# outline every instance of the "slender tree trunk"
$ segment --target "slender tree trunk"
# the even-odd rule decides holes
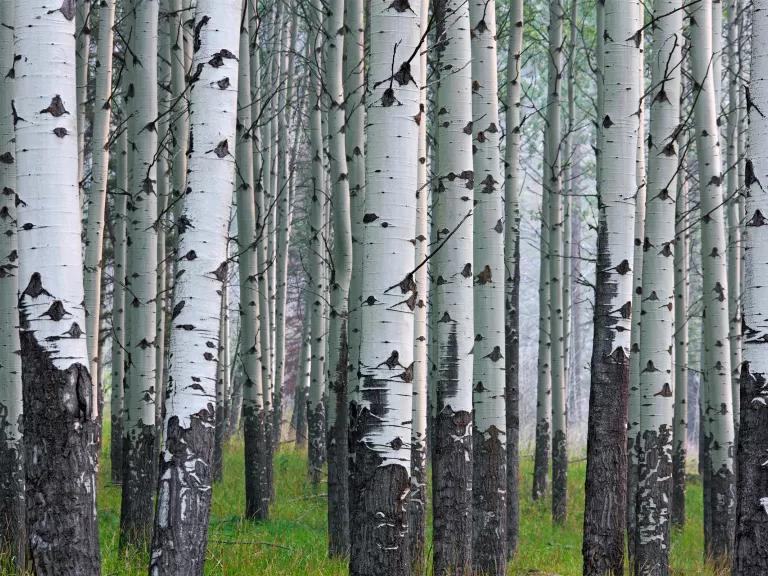
[[[20,340],[24,404],[24,434],[27,506],[27,527],[33,565],[38,575],[87,576],[100,574],[100,557],[95,503],[97,457],[98,407],[88,365],[81,252],[81,233],[78,185],[77,107],[75,69],[75,15],[72,3],[64,3],[59,10],[51,10],[49,2],[15,1],[15,88],[14,105],[17,116],[26,121],[17,123],[15,130],[18,207],[19,236],[19,288]]]
[[[637,526],[634,573],[639,575],[664,576],[669,574],[670,524],[672,489],[672,463],[675,372],[670,352],[674,336],[675,280],[674,276],[676,183],[679,166],[677,145],[683,44],[681,0],[659,0],[654,6],[653,16],[658,20],[653,31],[652,88],[650,94],[650,128],[648,138],[648,170],[646,222],[643,241],[642,296],[639,313],[642,317],[640,357],[640,419],[638,434],[642,456],[639,462],[637,496]]]
[[[473,468],[472,445],[472,351],[474,343],[472,294],[473,290],[473,225],[472,218],[474,178],[472,152],[472,131],[469,5],[459,0],[447,0],[445,8],[445,40],[441,47],[440,66],[452,72],[440,77],[438,89],[439,115],[442,119],[438,137],[437,193],[435,218],[438,245],[444,245],[436,254],[437,342],[437,386],[433,480],[434,532],[434,570],[436,574],[464,575],[471,573],[472,529],[472,486]]]
[[[296,435],[296,447],[302,449],[307,446],[307,417],[306,408],[311,376],[311,323],[310,319],[311,309],[311,294],[307,291],[305,295],[303,321],[302,342],[294,403],[294,416]]]
[[[379,1],[371,5],[371,49],[367,100],[369,140],[366,168],[367,193],[363,221],[364,229],[361,325],[367,328],[360,336],[359,391],[352,398],[351,409],[355,426],[350,432],[350,442],[354,444],[354,458],[350,460],[357,489],[350,495],[358,501],[353,506],[350,574],[355,576],[380,575],[403,576],[411,574],[408,541],[408,493],[410,489],[410,468],[414,333],[414,309],[420,296],[413,275],[415,264],[415,246],[412,242],[417,217],[418,125],[413,119],[419,115],[421,66],[410,62],[419,49],[421,0],[410,0],[396,8]]]
[[[520,215],[519,197],[521,185],[520,178],[520,150],[521,58],[523,35],[523,0],[513,0],[510,6],[510,34],[507,60],[507,99],[506,119],[507,133],[504,163],[505,171],[505,222],[506,226],[505,249],[505,393],[506,408],[507,473],[507,554],[511,559],[517,551],[519,536],[519,437],[520,433],[519,410],[519,355]]]
[[[503,224],[504,202],[501,190],[502,179],[499,144],[501,135],[498,108],[495,0],[473,0],[469,2],[472,58],[472,116],[476,119],[472,124],[474,159],[474,193],[476,200],[473,214],[474,310],[475,345],[473,352],[473,451],[475,459],[473,473],[473,539],[472,558],[475,572],[490,575],[503,575],[506,571],[506,436],[504,358],[504,228]]]
[[[604,8],[605,25],[602,58],[602,117],[600,121],[598,166],[600,203],[598,232],[597,277],[595,299],[595,319],[589,411],[583,555],[585,576],[601,576],[623,573],[627,470],[626,435],[630,348],[633,240],[632,233],[635,212],[637,143],[639,124],[638,110],[641,94],[638,71],[640,60],[640,11],[638,1],[606,0]]]
[[[86,144],[85,137],[87,122],[89,69],[90,61],[90,47],[91,37],[90,20],[92,3],[87,1],[76,2],[75,23],[76,45],[76,53],[77,115],[78,163],[78,177],[79,185],[82,185],[85,168]],[[94,380],[98,375],[94,374]]]
[[[327,449],[328,453],[328,523],[330,556],[346,556],[349,552],[349,504],[347,478],[348,474],[348,421],[347,388],[348,343],[347,338],[348,299],[352,270],[352,239],[350,213],[350,195],[345,145],[345,101],[343,81],[344,0],[335,0],[326,6],[325,25],[327,31],[325,69],[326,86],[330,100],[329,117],[329,144],[330,176],[332,185],[333,251],[330,286],[328,388],[329,392]]]
[[[768,110],[768,53],[758,47],[763,46],[768,38],[768,1],[755,0],[753,4],[751,77],[747,93],[748,137],[750,144],[745,165],[746,203],[746,223],[744,231],[745,257],[745,279],[743,287],[744,359],[741,375],[741,414],[738,453],[738,498],[733,569],[734,576],[743,576],[766,573],[768,569],[768,513],[768,474],[764,465],[768,439],[768,410],[765,403],[766,381],[765,329],[762,308],[768,297],[768,284],[765,280],[767,268],[764,255],[768,244],[768,230],[765,217],[768,212],[768,192],[761,182],[768,182],[768,121],[763,111]]]
[[[226,376],[228,372],[228,364],[227,360],[228,348],[227,344],[229,327],[228,318],[228,296],[227,281],[225,280],[222,285],[220,300],[221,300],[218,336],[219,340],[217,359],[216,390],[216,414],[214,444],[212,463],[212,476],[214,482],[220,482],[223,478],[223,454],[226,431]]]
[[[0,552],[10,558],[19,574],[23,572],[26,562],[27,539],[25,517],[25,499],[22,371],[18,325],[18,254],[16,196],[16,167],[14,162],[1,162],[0,167],[0,189],[4,190],[0,197],[0,328],[0,463]],[[12,75],[5,75],[0,82],[0,157],[15,158],[13,108],[14,84]],[[3,68],[13,70],[14,46],[13,30],[15,9],[13,1],[0,4],[0,56]]]
[[[227,232],[231,192],[234,188],[235,164],[232,151],[236,143],[239,31],[242,4],[241,0],[198,0],[191,119],[194,146],[190,158],[188,185],[182,219],[186,224],[179,237],[179,273],[175,284],[174,319],[171,330],[168,373],[169,386],[165,419],[165,442],[159,474],[157,510],[150,568],[152,576],[171,574],[201,575],[203,571],[211,495],[211,456],[213,444],[215,412],[216,337],[219,313],[217,293],[227,276]]]
[[[127,356],[124,403],[123,456],[124,469],[121,507],[120,546],[142,545],[150,539],[154,508],[156,419],[155,403],[157,263],[157,166],[156,159],[158,139],[154,125],[158,114],[157,81],[158,21],[159,8],[157,0],[136,0],[130,5],[134,16],[130,47],[130,84],[128,90],[133,94],[131,116],[128,121],[129,160],[131,173],[127,210],[127,243],[128,247],[126,296],[127,326],[126,352]]]
[[[710,482],[709,497],[711,532],[704,535],[707,554],[717,562],[727,561],[732,551],[735,512],[734,483],[734,434],[732,410],[730,355],[728,335],[728,284],[726,260],[725,220],[717,111],[717,105],[712,53],[712,2],[707,0],[687,7],[690,23],[691,54],[693,82],[698,88],[695,100],[696,139],[701,190],[702,239],[701,254],[703,278],[704,360],[702,370],[707,391],[707,398],[704,414],[708,422],[709,466]]]

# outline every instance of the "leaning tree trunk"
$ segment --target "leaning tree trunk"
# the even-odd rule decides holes
[[[87,576],[100,574],[100,557],[95,503],[96,485],[98,415],[97,394],[90,377],[86,339],[81,247],[76,106],[74,4],[65,1],[59,9],[51,10],[48,2],[21,0],[15,2],[15,74],[14,118],[20,118],[15,130],[19,235],[19,288],[20,340],[23,387],[28,540],[35,573],[42,575]]]
[[[12,560],[17,572],[22,574],[26,561],[26,546],[23,416],[22,372],[18,326],[18,254],[16,196],[16,177],[13,110],[14,89],[13,76],[7,73],[0,81],[0,159],[9,160],[0,162],[0,221],[0,303],[0,463],[0,552]],[[0,6],[0,65],[7,70],[12,70],[14,62],[13,30],[14,20],[14,2],[3,2]]]
[[[193,85],[191,100],[191,124],[194,147],[190,155],[188,184],[179,239],[179,254],[169,352],[168,381],[165,422],[165,443],[159,470],[158,499],[150,569],[152,576],[171,574],[201,575],[203,571],[211,496],[211,458],[214,438],[216,357],[219,308],[218,292],[227,276],[227,234],[231,194],[235,183],[235,164],[232,152],[236,142],[239,30],[242,2],[238,0],[198,0]]]
[[[243,387],[243,402],[244,456],[246,503],[245,515],[249,518],[262,520],[268,517],[269,494],[266,490],[266,447],[260,342],[258,333],[260,310],[260,302],[258,286],[258,239],[256,235],[256,213],[254,189],[252,120],[251,95],[250,26],[255,22],[251,2],[246,7],[248,17],[244,18],[240,33],[239,87],[238,96],[238,134],[237,147],[238,177],[236,190],[239,267],[241,332],[239,357],[242,369]]]
[[[474,345],[473,302],[473,223],[472,219],[474,178],[472,152],[471,59],[469,6],[461,0],[447,0],[445,8],[445,40],[441,47],[440,66],[451,73],[441,75],[438,86],[439,116],[442,122],[438,133],[438,188],[435,200],[435,225],[437,229],[436,266],[437,356],[436,360],[438,377],[435,417],[435,443],[433,447],[434,569],[436,574],[464,575],[471,573],[472,531],[472,489],[473,469],[472,446],[472,413],[473,364],[471,353]]]
[[[701,219],[701,254],[703,278],[704,358],[702,372],[707,390],[707,400],[704,414],[708,421],[709,471],[705,471],[705,479],[710,476],[709,498],[710,532],[705,534],[706,553],[717,562],[726,561],[732,552],[735,515],[734,480],[734,437],[729,340],[728,335],[728,288],[726,258],[725,215],[723,200],[721,161],[717,115],[718,109],[712,69],[712,0],[703,0],[687,7],[690,23],[690,35],[693,83],[698,88],[694,108],[699,172]]]
[[[602,117],[599,121],[598,164],[600,204],[598,231],[597,276],[595,298],[594,335],[587,447],[587,467],[583,552],[583,569],[585,576],[600,576],[623,573],[627,475],[626,438],[632,287],[633,232],[636,186],[636,162],[639,121],[638,109],[642,92],[639,82],[640,43],[636,40],[641,30],[639,0],[606,0],[602,61]]]
[[[640,390],[638,439],[643,456],[638,465],[637,504],[637,530],[634,553],[634,572],[639,575],[665,576],[669,573],[670,525],[672,490],[672,464],[675,373],[670,352],[674,337],[675,279],[674,275],[676,183],[679,166],[677,140],[680,100],[683,38],[681,0],[657,0],[652,12],[657,21],[653,31],[652,87],[650,95],[650,128],[648,136],[648,167],[646,213],[643,247],[642,299],[639,313],[642,317],[640,357]]]
[[[131,115],[128,121],[128,139],[131,176],[129,182],[127,213],[127,263],[126,286],[127,336],[125,346],[127,357],[124,394],[123,461],[124,465],[120,529],[120,545],[142,545],[150,539],[154,509],[156,418],[155,406],[157,263],[157,166],[156,159],[158,140],[154,124],[158,116],[157,79],[158,19],[159,9],[157,0],[136,0],[130,5],[133,12],[133,27],[130,38],[130,83],[127,90],[133,94]]]
[[[87,316],[86,330],[90,362],[90,371],[97,381],[99,362],[99,335],[101,303],[103,256],[104,223],[109,172],[109,148],[108,143],[111,119],[113,34],[115,10],[115,0],[106,0],[99,3],[99,28],[97,50],[95,92],[93,110],[91,183],[88,198],[86,234],[84,253],[85,297],[85,305]]]
[[[768,180],[768,119],[765,115],[768,110],[768,52],[753,48],[747,104],[750,144],[745,166],[746,202],[746,223],[744,231],[745,255],[745,279],[743,287],[744,355],[741,376],[741,414],[738,453],[738,498],[733,569],[734,576],[748,576],[768,573],[768,471],[764,465],[768,448],[768,407],[766,403],[766,376],[768,364],[765,348],[768,344],[763,308],[768,302],[768,264],[764,258],[768,247],[768,191],[764,188]],[[762,47],[768,39],[768,0],[753,0],[752,47]]]
[[[328,523],[330,556],[346,556],[349,552],[349,504],[347,479],[348,475],[348,410],[347,401],[348,345],[347,337],[348,299],[352,270],[352,243],[350,209],[350,195],[345,144],[345,101],[343,81],[344,0],[333,0],[325,10],[325,27],[329,35],[326,40],[325,77],[329,100],[329,134],[328,151],[330,163],[330,180],[332,184],[333,252],[330,277],[329,358],[327,367],[329,396],[327,449],[328,453]]]
[[[519,197],[521,184],[520,179],[520,155],[521,58],[523,35],[523,0],[513,0],[510,6],[510,34],[507,67],[507,107],[506,116],[507,136],[504,162],[505,170],[505,223],[506,227],[505,252],[505,379],[507,462],[507,557],[513,557],[517,551],[519,534],[519,353],[520,221]]]
[[[501,132],[499,124],[495,0],[471,0],[469,4],[470,16],[472,60],[472,115],[475,120],[472,125],[474,160],[474,194],[476,201],[473,215],[474,309],[475,346],[473,352],[473,451],[474,455],[473,482],[473,535],[472,558],[475,572],[490,575],[503,575],[506,571],[506,442],[504,337],[504,201],[501,190],[502,179],[499,144]]]
[[[361,325],[368,328],[360,334],[359,389],[350,406],[354,427],[349,431],[355,457],[350,460],[356,488],[349,495],[358,501],[352,505],[350,574],[354,576],[380,575],[403,576],[412,574],[408,546],[408,493],[410,489],[410,444],[411,433],[414,332],[413,312],[420,295],[414,280],[415,252],[412,235],[416,227],[416,196],[418,156],[418,124],[413,120],[419,113],[421,79],[421,66],[411,64],[409,59],[420,47],[420,0],[413,0],[393,10],[385,0],[371,4],[371,40],[367,126],[373,137],[369,140],[366,167],[366,197],[362,262],[363,267]]]

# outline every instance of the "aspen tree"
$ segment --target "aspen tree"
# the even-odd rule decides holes
[[[510,5],[510,31],[507,61],[506,143],[504,162],[505,174],[505,382],[507,458],[507,553],[510,558],[516,553],[519,535],[519,436],[520,432],[519,411],[519,301],[520,279],[520,214],[519,197],[521,184],[520,179],[520,159],[521,58],[523,35],[523,0],[513,0]]]
[[[473,224],[472,220],[474,177],[472,153],[472,87],[469,6],[460,0],[446,0],[444,19],[444,40],[441,47],[440,67],[451,72],[440,75],[438,87],[438,118],[442,119],[438,135],[437,190],[435,221],[439,250],[435,255],[437,369],[433,482],[434,524],[434,573],[469,574],[471,570],[473,460],[472,455],[472,351],[474,344],[472,293],[473,289]]]
[[[350,573],[355,576],[384,574],[399,576],[412,574],[408,550],[408,495],[410,488],[410,468],[414,333],[414,311],[419,295],[413,276],[415,265],[416,195],[418,168],[418,119],[422,78],[417,58],[420,48],[420,0],[407,0],[393,4],[385,0],[377,0],[370,5],[370,52],[367,97],[367,130],[376,136],[369,139],[366,161],[366,193],[362,255],[362,293],[361,326],[367,328],[360,334],[359,389],[352,397],[350,442],[354,445],[354,456],[350,461],[356,489],[349,494],[356,502],[350,506],[352,531]]]
[[[681,0],[658,0],[652,9],[656,23],[653,30],[652,84],[649,95],[650,125],[648,137],[648,169],[645,224],[643,246],[642,298],[639,313],[643,318],[641,327],[640,370],[639,443],[643,456],[639,461],[637,497],[637,529],[634,572],[639,575],[664,575],[669,573],[670,524],[672,488],[672,440],[675,386],[672,348],[675,320],[675,281],[674,274],[676,185],[679,166],[677,140],[680,100],[683,37],[682,30],[683,17]]]
[[[18,326],[18,254],[16,196],[16,167],[14,161],[0,163],[0,242],[0,463],[0,551],[12,559],[19,574],[25,569],[26,549],[23,415],[22,372]],[[15,159],[13,110],[14,88],[13,76],[6,73],[0,81],[0,157]],[[13,28],[14,22],[14,2],[3,2],[0,7],[0,67],[12,71],[14,62]]]
[[[74,2],[76,6],[75,19],[76,49],[77,116],[77,123],[79,182],[82,187],[85,168],[86,143],[85,136],[87,123],[88,93],[90,58],[91,31],[90,26],[91,9],[92,3],[87,1]],[[95,374],[93,379],[98,380]]]
[[[311,373],[311,324],[310,320],[311,300],[311,293],[305,287],[302,321],[303,319],[302,342],[300,354],[297,384],[294,400],[294,415],[296,447],[302,449],[306,447],[307,441],[307,428],[306,409]]]
[[[765,258],[768,239],[765,216],[768,212],[768,191],[763,183],[768,183],[768,118],[764,115],[768,108],[768,53],[758,47],[764,45],[768,36],[768,1],[754,0],[752,16],[752,39],[751,76],[746,93],[749,144],[745,161],[746,215],[743,240],[745,247],[743,298],[744,343],[741,382],[742,401],[738,453],[738,497],[733,569],[734,576],[745,576],[765,573],[768,569],[768,557],[764,552],[768,544],[768,513],[768,477],[764,463],[768,440],[768,408],[766,404],[766,356],[764,350],[766,342],[763,306],[768,298],[768,284],[765,280],[768,269]]]
[[[603,49],[601,56],[601,117],[599,121],[598,189],[600,197],[594,337],[588,425],[586,493],[583,548],[583,571],[586,576],[599,576],[623,572],[624,536],[626,505],[626,434],[630,344],[633,241],[632,234],[635,210],[637,145],[641,91],[639,84],[640,44],[640,3],[635,0],[606,0],[604,7]]]
[[[502,181],[499,144],[501,132],[499,125],[495,1],[473,0],[469,2],[471,38],[472,116],[475,209],[473,213],[474,313],[475,343],[473,353],[473,451],[474,457],[473,482],[473,567],[476,572],[487,574],[504,574],[506,570],[506,425],[504,397],[504,239]]]
[[[241,0],[197,0],[195,49],[193,67],[190,117],[194,147],[190,156],[188,184],[179,237],[178,268],[175,289],[169,355],[164,444],[160,462],[157,509],[150,567],[151,575],[179,574],[200,575],[203,570],[211,496],[211,456],[214,434],[216,357],[219,308],[217,293],[227,276],[227,231],[231,193],[235,184],[235,160],[232,153],[236,143],[239,31],[242,4]]]
[[[156,419],[155,392],[156,350],[157,246],[157,162],[158,137],[155,123],[158,115],[157,68],[159,6],[157,0],[135,0],[130,6],[133,13],[133,25],[129,47],[131,108],[128,123],[129,164],[130,170],[127,210],[127,258],[126,287],[127,333],[125,346],[127,357],[124,393],[123,458],[124,466],[121,506],[120,546],[144,544],[150,537],[154,508]]]
[[[104,226],[110,154],[108,144],[111,119],[113,32],[115,13],[115,0],[106,0],[99,4],[99,23],[97,43],[95,90],[93,110],[91,183],[88,192],[87,224],[84,254],[85,296],[85,306],[87,314],[87,323],[86,330],[90,362],[90,370],[92,374],[97,374],[99,363],[99,352],[98,348],[101,304]]]
[[[705,480],[709,479],[709,498],[705,500],[712,530],[705,531],[706,554],[716,561],[724,561],[731,555],[735,512],[734,485],[734,438],[729,340],[728,335],[728,291],[725,230],[719,133],[717,118],[716,81],[713,77],[712,16],[713,3],[709,0],[703,0],[686,8],[690,21],[690,54],[692,65],[692,80],[697,90],[694,109],[699,176],[702,237],[701,252],[703,283],[704,350],[702,372],[707,391],[704,415],[707,421],[708,465],[709,470],[704,472]]]
[[[15,1],[14,40],[15,111],[18,118],[15,129],[18,212],[19,297],[20,335],[23,389],[28,541],[33,565],[39,574],[94,576],[100,573],[100,558],[95,505],[98,419],[97,392],[89,374],[85,324],[78,172],[75,12],[73,3],[67,1],[54,11],[48,2]]]

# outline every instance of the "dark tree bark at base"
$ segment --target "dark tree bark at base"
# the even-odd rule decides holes
[[[732,558],[734,541],[735,519],[735,491],[736,487],[734,474],[723,466],[719,471],[711,473],[711,536],[708,542],[709,546],[707,550],[708,557],[716,564],[729,565]]]
[[[28,535],[33,571],[38,576],[99,576],[100,560],[98,526],[95,511],[96,477],[96,445],[97,423],[90,419],[91,380],[87,367],[78,363],[60,371],[50,359],[49,353],[38,344],[32,332],[22,330],[20,335],[23,375],[27,518]]]
[[[532,490],[532,500],[537,500],[545,494],[547,488],[548,478],[550,439],[550,431],[548,422],[537,422],[535,440],[534,468]]]
[[[350,525],[354,526],[355,536],[351,541],[349,576],[411,576],[411,565],[408,550],[408,499],[402,497],[409,492],[410,484],[409,471],[401,465],[380,466],[381,459],[376,452],[362,444],[357,444],[355,457],[351,462],[355,479],[356,491],[349,496],[357,501],[350,507],[354,515],[350,520]],[[355,432],[362,436],[364,427]]]
[[[765,452],[768,445],[768,410],[761,400],[754,400],[764,398],[766,387],[765,374],[751,374],[749,365],[746,361],[742,366],[741,379],[741,401],[740,424],[738,442],[738,493],[736,535],[734,550],[733,576],[751,576],[759,574],[768,574],[768,513],[763,499],[768,495],[768,470],[763,464],[766,459]]]
[[[559,430],[554,433],[552,441],[552,514],[554,522],[560,524],[564,523],[567,518],[568,502],[567,495],[568,465],[567,442],[565,432]]]
[[[334,387],[336,417],[333,425],[328,432],[327,448],[328,464],[328,512],[329,556],[334,557],[348,556],[350,549],[349,497],[348,482],[348,425],[349,419],[348,410],[347,377],[348,348],[346,338],[346,323],[342,323],[338,364],[335,369],[335,377],[329,384]]]
[[[309,437],[308,442],[308,454],[309,474],[311,482],[315,486],[319,485],[322,475],[322,471],[326,458],[325,433],[325,407],[322,401],[313,407],[310,400],[307,404],[307,417]]]
[[[680,445],[675,447],[673,451],[672,462],[672,480],[673,484],[671,521],[673,526],[678,527],[684,526],[686,519],[685,497],[686,489],[686,460],[687,452],[683,441]]]
[[[493,426],[486,437],[475,429],[473,433],[473,454],[474,458],[473,487],[473,534],[472,557],[474,573],[489,576],[502,576],[506,575],[507,550],[506,525],[507,521],[506,510],[506,451],[499,437],[501,433]]]
[[[264,414],[260,408],[246,401],[243,406],[244,438],[244,467],[245,471],[246,517],[253,520],[266,520],[269,516],[269,494],[266,479],[266,461],[267,453],[264,429]],[[247,382],[246,387],[250,386]]]
[[[637,543],[637,495],[639,479],[640,437],[639,432],[632,435],[627,438],[627,494],[626,517],[627,547],[628,564],[630,572],[634,573],[635,562]],[[633,427],[639,427],[639,422],[635,422]],[[633,453],[635,458],[631,459]]]
[[[506,377],[505,386],[507,470],[507,558],[513,558],[517,551],[519,539],[519,381],[519,285],[520,278],[519,269],[519,233],[515,252],[516,264],[512,277],[506,280],[512,282],[513,287],[510,298],[506,299],[505,346]]]
[[[650,576],[669,576],[669,558],[670,536],[669,531],[672,463],[668,447],[671,443],[672,431],[666,424],[656,432],[648,430],[644,432],[642,440],[642,451],[643,457],[638,468],[638,489],[643,491],[638,495],[636,520],[637,524],[634,559],[634,573]]]
[[[426,447],[424,442],[412,442],[411,451],[411,488],[409,502],[409,514],[410,556],[413,576],[424,576],[426,568],[425,542],[426,528],[426,506],[427,500],[426,487],[427,481],[426,458]]]
[[[111,439],[110,450],[111,472],[111,479],[112,483],[118,485],[122,484],[123,468],[124,465],[122,455],[123,434],[122,427],[122,414],[111,414]]]
[[[190,428],[181,428],[178,417],[174,416],[168,421],[165,443],[165,455],[161,459],[158,495],[158,503],[149,573],[153,576],[183,575],[188,576],[202,576],[206,553],[211,496],[211,471],[210,464],[213,450],[215,417],[213,404],[208,403],[208,408],[190,417]]]
[[[155,441],[156,427],[154,423],[147,425],[138,425],[142,429],[137,435],[133,429],[124,438],[123,447],[124,463],[120,527],[120,547],[135,546],[144,546],[150,542],[152,532],[154,509],[154,496],[156,484],[156,450]]]
[[[19,573],[24,571],[26,559],[27,539],[25,517],[25,505],[24,490],[25,492],[23,454],[8,446],[2,426],[0,421],[0,554],[4,554],[13,560],[14,565]],[[0,406],[0,410],[5,407]]]
[[[271,504],[275,499],[275,489],[273,480],[274,472],[273,464],[274,462],[274,446],[271,441],[272,433],[272,427],[273,421],[272,414],[268,404],[265,407],[263,414],[264,437],[265,445],[265,476],[266,494]]]
[[[304,387],[299,387],[296,391],[294,402],[294,424],[296,433],[296,437],[295,441],[298,448],[304,448],[307,444],[307,417],[306,413],[307,403],[306,391]]]
[[[447,405],[435,418],[435,435],[433,481],[434,525],[434,574],[442,576],[469,576],[472,572],[471,552],[472,548],[472,488],[473,470],[471,425],[472,421],[472,413],[465,411],[455,412]]]

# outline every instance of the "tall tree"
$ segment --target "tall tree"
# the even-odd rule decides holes
[[[444,16],[444,35],[440,47],[440,67],[451,72],[440,75],[437,95],[441,122],[438,134],[437,191],[433,211],[437,232],[436,289],[437,387],[435,414],[435,442],[433,447],[434,573],[469,574],[471,570],[473,461],[472,454],[472,408],[473,366],[471,353],[474,345],[473,302],[473,224],[472,220],[474,177],[472,151],[471,58],[469,5],[461,0],[446,0]]]
[[[746,222],[744,230],[745,258],[745,278],[743,288],[744,356],[741,374],[741,414],[738,451],[738,498],[733,569],[734,576],[744,576],[768,572],[768,556],[764,553],[768,546],[768,516],[766,512],[768,489],[768,474],[764,465],[768,439],[768,407],[765,402],[766,387],[767,359],[763,353],[766,343],[763,307],[768,299],[768,284],[765,280],[768,269],[764,256],[768,243],[768,230],[765,216],[768,212],[768,193],[763,182],[768,182],[768,120],[763,111],[768,111],[768,53],[760,49],[768,39],[768,1],[754,0],[752,16],[752,45],[751,78],[746,92],[749,127],[749,146],[745,165],[746,203]]]
[[[418,156],[418,123],[414,120],[419,115],[421,67],[412,63],[420,48],[420,0],[409,0],[396,4],[378,0],[370,5],[371,40],[367,97],[367,126],[370,135],[366,165],[366,193],[364,228],[361,325],[368,328],[361,333],[358,371],[360,389],[352,396],[350,441],[354,446],[354,458],[350,460],[356,489],[349,494],[357,501],[350,507],[353,513],[350,573],[356,576],[386,574],[396,576],[412,574],[408,550],[408,499],[404,497],[410,491],[410,452],[414,334],[413,311],[419,296],[413,276],[415,264],[416,195]]]
[[[690,23],[690,54],[692,65],[692,80],[697,89],[694,108],[700,189],[701,231],[701,256],[703,279],[704,354],[702,372],[707,391],[704,415],[707,421],[708,469],[703,476],[709,485],[707,502],[711,530],[705,532],[705,546],[708,555],[717,561],[724,561],[731,555],[735,514],[734,481],[734,437],[728,321],[729,317],[725,227],[725,211],[723,205],[722,174],[719,137],[717,95],[713,64],[712,27],[712,13],[713,3],[709,0],[703,0],[686,8]]]
[[[496,38],[495,0],[473,0],[469,3],[472,59],[472,99],[475,209],[473,213],[474,317],[475,343],[473,353],[473,447],[474,459],[473,482],[473,564],[475,572],[487,574],[504,574],[506,570],[506,443],[504,337],[504,201],[501,190],[502,179],[499,144],[501,132],[499,123]]]
[[[623,573],[625,512],[626,508],[626,437],[632,286],[633,231],[636,185],[636,158],[639,123],[638,110],[641,94],[638,71],[640,55],[640,13],[638,0],[606,0],[604,7],[605,27],[603,35],[601,99],[603,116],[599,120],[598,187],[600,198],[594,328],[587,448],[587,470],[583,549],[584,575],[589,576],[604,576],[611,573]]]
[[[0,331],[0,460],[3,464],[0,468],[0,551],[12,559],[19,573],[25,568],[26,545],[23,423],[22,373],[18,325],[18,251],[16,201],[16,167],[13,161],[0,163],[0,229]],[[13,76],[7,73],[0,81],[0,157],[11,159],[15,158],[13,110],[14,88]],[[13,42],[14,2],[5,2],[0,5],[0,65],[7,70],[13,69],[14,46]]]
[[[15,1],[14,67],[16,125],[15,129],[19,235],[19,309],[23,391],[27,508],[27,527],[33,565],[39,574],[94,576],[100,573],[100,559],[95,502],[98,416],[95,388],[91,380],[85,334],[85,319],[81,247],[76,110],[75,10],[72,2],[65,2],[60,9],[51,10],[49,2],[22,0]]]
[[[510,31],[507,66],[507,88],[506,117],[507,135],[504,161],[505,175],[505,378],[507,461],[507,552],[510,558],[516,553],[519,535],[519,437],[520,433],[519,410],[519,302],[520,280],[520,214],[519,197],[521,184],[520,179],[520,158],[521,56],[523,40],[523,0],[513,0],[510,4]]]
[[[669,573],[670,527],[672,488],[672,453],[675,375],[671,350],[674,337],[675,313],[675,288],[674,265],[678,159],[677,138],[679,116],[683,37],[682,32],[683,17],[680,0],[658,0],[653,7],[654,26],[652,44],[652,87],[648,99],[650,103],[650,127],[648,137],[648,167],[646,213],[643,247],[642,299],[639,313],[642,317],[640,348],[640,417],[638,438],[643,456],[639,461],[637,499],[637,529],[634,570],[636,574],[665,575]]]
[[[150,569],[151,575],[180,574],[199,575],[203,572],[211,494],[211,459],[214,436],[216,356],[219,309],[218,291],[227,276],[227,234],[231,193],[235,184],[235,163],[232,153],[236,140],[239,34],[242,0],[198,0],[191,101],[191,127],[194,146],[190,156],[188,183],[179,238],[178,269],[175,288],[168,371],[168,387],[164,428],[165,443],[160,463],[157,508]]]

